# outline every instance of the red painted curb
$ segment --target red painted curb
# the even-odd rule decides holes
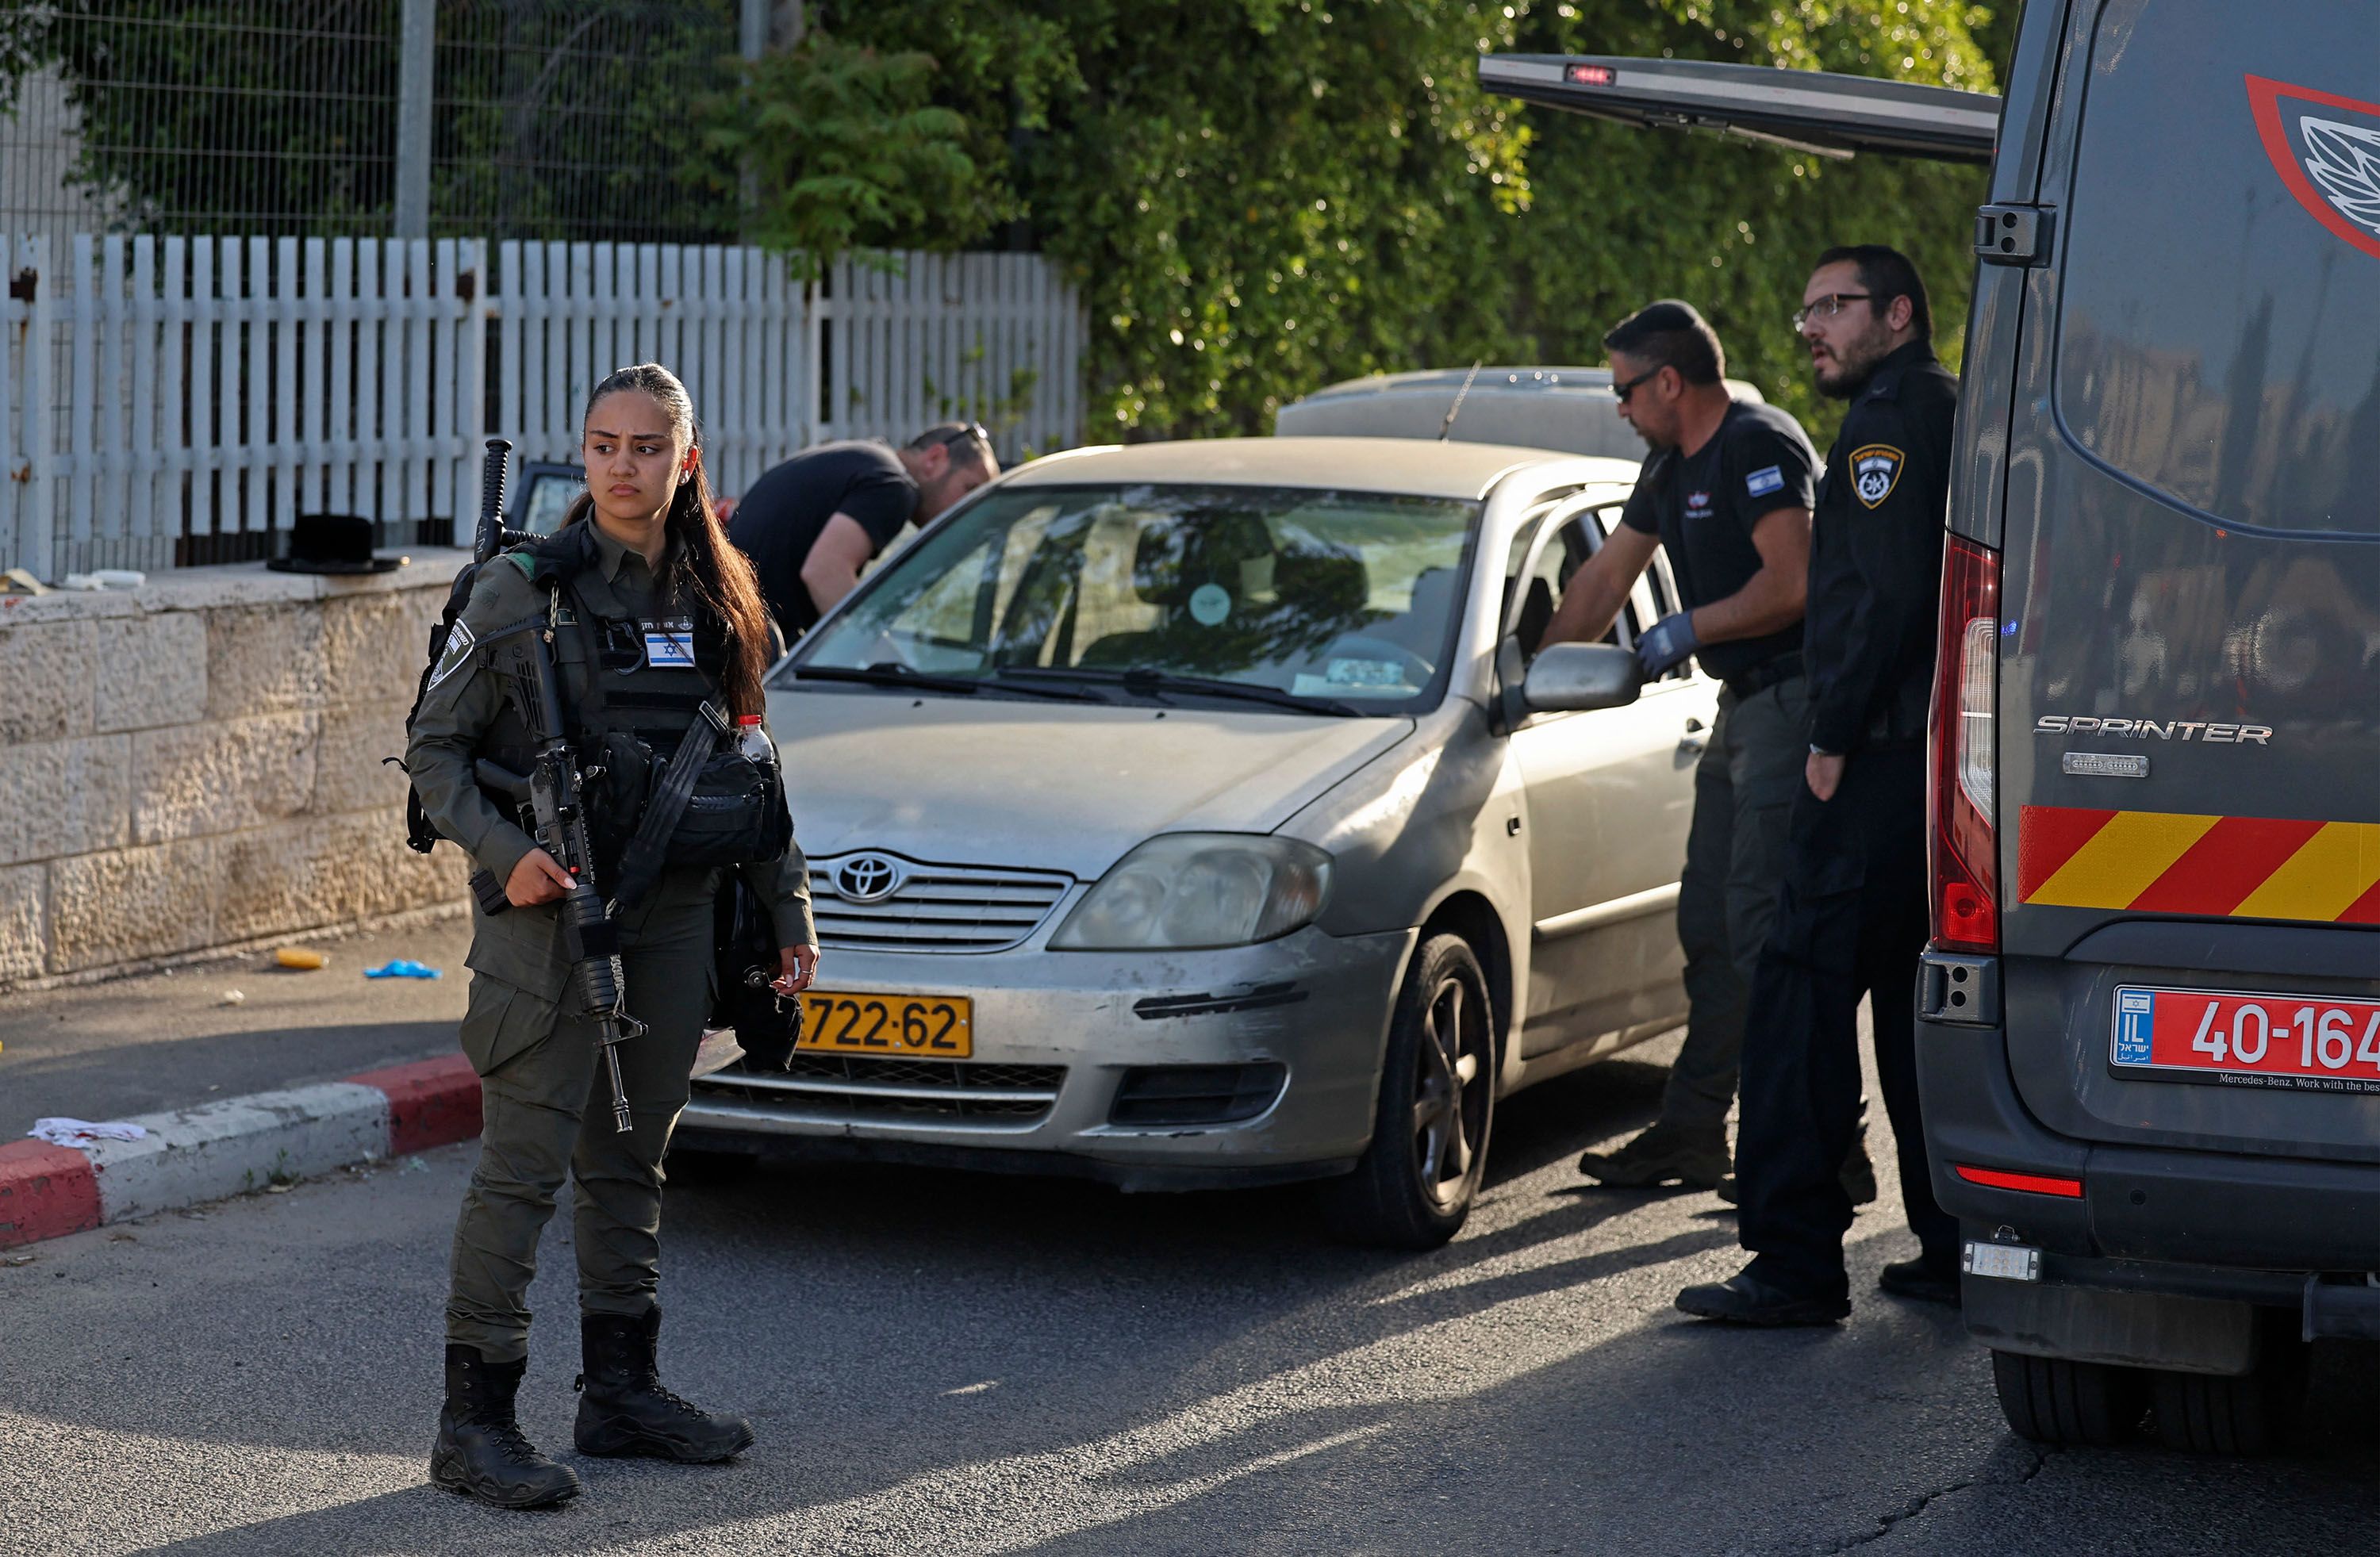
[[[349,1082],[376,1088],[388,1095],[390,1106],[390,1153],[408,1153],[476,1138],[481,1129],[481,1094],[480,1079],[466,1057],[459,1055],[370,1071],[346,1078]]]
[[[98,1226],[101,1221],[101,1207],[94,1173],[83,1153],[32,1139],[0,1144],[0,1247],[55,1237]]]

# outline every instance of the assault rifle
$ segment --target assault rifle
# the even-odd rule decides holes
[[[633,1128],[615,1046],[647,1029],[625,1012],[619,929],[597,884],[583,801],[584,778],[563,726],[550,644],[552,628],[549,620],[522,623],[503,633],[493,655],[497,670],[510,679],[517,706],[538,742],[532,772],[524,777],[483,757],[475,764],[480,786],[530,807],[537,842],[572,878],[558,910],[578,1014],[596,1024],[609,1080],[616,1129],[624,1134]]]
[[[559,597],[550,597],[547,614],[507,626],[481,641],[494,669],[507,678],[515,704],[537,745],[531,774],[522,776],[484,758],[475,764],[481,787],[530,808],[537,843],[572,876],[559,911],[578,1014],[596,1023],[610,1085],[616,1130],[625,1134],[633,1128],[616,1047],[647,1029],[625,1012],[619,929],[597,884],[584,807],[584,778],[565,730],[551,647]],[[483,465],[482,503],[474,546],[475,563],[484,563],[504,549],[535,538],[502,525],[502,504],[508,442],[491,439]],[[484,911],[493,915],[510,907],[502,884],[485,870],[476,873],[471,885]]]

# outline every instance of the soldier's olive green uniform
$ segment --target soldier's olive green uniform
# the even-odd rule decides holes
[[[723,877],[718,868],[669,869],[643,905],[621,912],[625,1010],[650,1029],[618,1047],[635,1129],[616,1133],[592,1025],[570,1012],[569,972],[554,905],[474,914],[473,975],[461,1044],[483,1080],[481,1153],[455,1231],[446,1329],[449,1343],[476,1347],[493,1363],[525,1358],[536,1246],[566,1172],[577,1181],[575,1227],[583,1313],[638,1316],[655,1303],[662,1155],[689,1092],[689,1072],[714,990],[712,901]],[[501,882],[535,844],[504,803],[478,786],[472,766],[506,714],[504,681],[476,655],[455,660],[424,694],[408,745],[407,765],[428,816]],[[594,688],[662,755],[672,752],[690,718],[684,694],[708,686],[695,670],[647,665],[621,671],[590,662],[590,634],[565,629],[552,645],[562,698],[573,711],[588,708]],[[687,615],[687,607],[662,601],[644,559],[592,527],[591,561],[562,596],[566,625],[574,598],[595,617],[639,624]],[[482,567],[458,622],[480,641],[548,609],[548,590],[508,557]],[[780,946],[815,945],[804,859],[792,846],[782,860],[740,867],[749,887],[772,909]]]

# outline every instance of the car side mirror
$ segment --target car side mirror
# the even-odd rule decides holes
[[[1600,643],[1567,643],[1548,646],[1529,664],[1522,689],[1522,700],[1529,710],[1538,712],[1594,710],[1622,706],[1636,700],[1644,678],[1632,650]]]

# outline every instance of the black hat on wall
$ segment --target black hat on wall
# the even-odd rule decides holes
[[[265,565],[273,571],[329,574],[360,574],[392,571],[402,565],[403,559],[375,556],[373,549],[375,527],[370,519],[350,514],[298,515],[292,526],[288,554],[269,560]]]

